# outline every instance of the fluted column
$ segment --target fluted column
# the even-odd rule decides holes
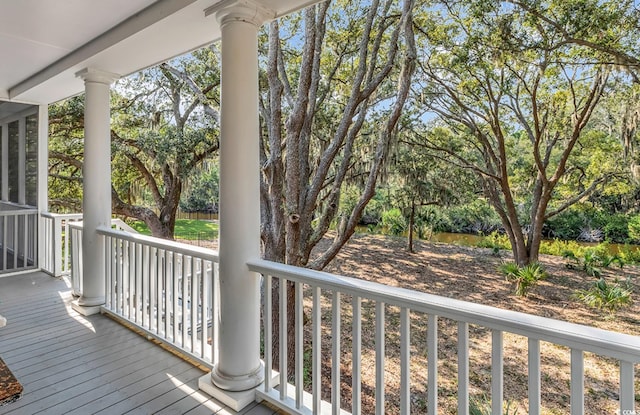
[[[98,227],[110,225],[111,213],[110,104],[110,84],[117,79],[118,75],[90,68],[86,68],[75,75],[84,80],[85,86],[84,122],[85,127],[83,175],[83,228],[82,247],[83,251],[82,294],[74,308],[85,315],[96,313],[105,301],[105,257],[104,240],[97,232]]]

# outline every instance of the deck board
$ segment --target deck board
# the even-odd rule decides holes
[[[199,415],[210,414],[226,415],[236,413],[197,389],[198,380],[204,373],[198,368],[170,353],[111,319],[102,315],[83,317],[70,308],[72,298],[69,287],[63,281],[38,272],[16,276],[0,278],[0,314],[7,318],[9,324],[0,330],[0,355],[24,388],[23,399],[0,408],[0,415],[47,414],[83,415],[88,414],[114,415],[183,414]],[[278,412],[266,406],[254,403],[240,413],[248,415],[271,415]]]

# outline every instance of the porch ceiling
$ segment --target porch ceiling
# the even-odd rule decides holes
[[[206,17],[204,10],[229,1],[227,0],[21,0],[0,2],[0,58],[4,62],[0,67],[0,99],[34,103],[50,103],[83,92],[83,82],[75,77],[76,72],[86,67],[92,67],[124,76],[213,42],[221,36],[219,26],[214,16]],[[313,3],[318,0],[258,0],[254,2],[273,11],[275,16],[281,16]]]

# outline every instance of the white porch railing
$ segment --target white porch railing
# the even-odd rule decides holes
[[[400,414],[409,414],[412,399],[411,372],[411,337],[418,315],[427,316],[426,350],[417,351],[427,356],[426,396],[418,397],[426,403],[426,412],[433,415],[438,414],[438,319],[448,319],[457,322],[457,385],[458,414],[468,414],[470,389],[469,368],[470,345],[469,325],[480,326],[491,331],[491,405],[493,414],[503,414],[504,349],[502,333],[513,333],[528,338],[528,414],[540,414],[541,404],[541,341],[564,346],[570,349],[570,399],[571,415],[584,414],[584,351],[619,361],[619,392],[619,413],[634,413],[634,364],[640,360],[640,338],[593,328],[384,285],[265,261],[249,262],[250,269],[265,276],[265,336],[265,386],[257,392],[260,397],[292,413],[307,414],[321,414],[321,362],[331,362],[331,398],[333,415],[340,412],[341,377],[345,375],[352,377],[352,414],[362,414],[362,382],[361,365],[363,353],[362,322],[374,320],[375,345],[370,357],[375,356],[375,414],[385,414],[385,370],[399,376]],[[287,336],[295,337],[295,362],[293,385],[282,382],[277,387],[272,384],[272,304],[271,289],[274,277],[280,281],[279,299],[286,298],[284,289],[287,281],[295,283],[295,333],[288,333],[286,329],[287,311],[285,302],[280,301],[279,362],[279,373],[287,373]],[[341,353],[345,352],[344,339],[351,345],[351,373],[341,373]],[[331,326],[331,352],[329,356],[321,354],[322,330],[328,331],[327,325]],[[303,322],[303,308],[310,314],[312,329],[305,344]],[[351,336],[345,336],[341,327],[342,312],[350,314]],[[308,375],[311,368],[311,395],[302,392],[303,376]],[[311,363],[303,363],[304,345],[311,343]],[[399,359],[386,359],[385,348],[399,349]],[[363,307],[364,302],[374,315],[367,314],[363,320]],[[350,306],[341,303],[347,298],[351,299]],[[332,311],[323,315],[322,306]],[[305,293],[311,297],[305,301]]]
[[[5,208],[8,210],[0,210],[0,273],[5,272],[16,272],[36,268],[37,266],[37,244],[38,224],[38,211],[35,209],[17,209]]]
[[[70,282],[72,286],[72,293],[75,297],[79,297],[82,292],[82,273],[83,265],[82,242],[82,237],[83,227],[82,216],[80,213],[80,220],[71,222],[66,225],[68,238],[65,239],[65,249],[70,249],[70,269],[65,275],[70,275]],[[137,231],[128,225],[121,219],[115,218],[111,220],[111,225],[113,229],[119,230],[132,233],[137,233]]]
[[[70,224],[74,222],[82,220],[82,213],[64,214],[59,214],[47,212],[41,213],[42,221],[42,231],[39,236],[44,238],[44,262],[41,266],[42,270],[53,276],[58,277],[70,274],[71,270],[70,261],[71,257],[70,248]]]
[[[105,237],[106,261],[106,303],[103,310],[127,321],[152,336],[207,366],[212,367],[216,361],[213,345],[217,343],[217,320],[218,301],[213,293],[218,279],[218,256],[214,251],[185,244],[113,229],[103,229],[98,232]]]

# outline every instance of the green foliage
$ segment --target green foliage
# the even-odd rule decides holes
[[[507,235],[495,231],[490,234],[486,236],[478,243],[478,247],[486,248],[490,248],[496,250],[507,250],[511,249],[511,244]]]
[[[574,240],[566,240],[555,239],[551,240],[543,240],[541,246],[540,253],[545,254],[557,256],[565,256],[565,254],[570,253],[575,256],[576,255],[582,255],[584,250],[585,250],[585,246],[581,244]]]
[[[395,208],[390,210],[383,212],[382,217],[382,223],[383,227],[387,233],[392,235],[399,236],[403,234],[407,229],[407,223],[405,218],[399,208]]]
[[[448,221],[451,225],[450,232],[461,233],[476,233],[487,234],[497,229],[500,225],[500,220],[494,211],[485,199],[478,198],[463,205],[456,206],[449,209],[448,214],[449,219]]]
[[[578,254],[574,251],[570,250],[565,250],[562,255],[563,257],[572,261],[566,265],[568,268],[575,269],[582,269],[588,276],[601,277],[601,268],[608,268],[613,265],[617,265],[621,268],[627,263],[620,255],[612,255],[610,252],[608,243],[603,243],[593,247],[583,248]]]
[[[217,163],[210,163],[201,169],[194,170],[190,174],[187,186],[181,197],[180,204],[180,209],[185,212],[192,212],[215,211],[217,207],[219,187],[219,172]]]
[[[619,251],[618,255],[625,263],[630,264],[640,264],[640,249],[636,246],[632,247],[628,245],[624,245]]]
[[[451,224],[450,217],[447,215],[445,210],[437,206],[427,206],[419,212],[416,218],[416,223],[426,225],[434,232],[451,232]]]
[[[522,267],[521,267],[514,263],[503,263],[498,270],[506,276],[507,281],[511,282],[516,284],[515,294],[518,296],[526,296],[533,287],[542,279],[546,278],[547,274],[543,266],[539,262],[534,262]]]
[[[593,283],[589,289],[585,290],[580,290],[575,293],[575,297],[589,307],[614,313],[618,310],[631,304],[632,302],[632,289],[629,281],[621,282],[617,279],[612,284],[608,284],[604,278],[600,278]]]
[[[605,240],[611,242],[626,242],[629,238],[628,216],[623,214],[612,214],[605,217],[604,225],[602,228],[604,235]]]
[[[630,240],[637,243],[640,243],[640,215],[636,215],[629,218],[628,223],[628,235]]]

